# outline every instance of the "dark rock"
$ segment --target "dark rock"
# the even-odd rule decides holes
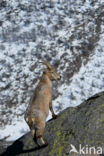
[[[2,8],[6,7],[7,3],[5,0],[1,0],[0,3],[0,8]]]
[[[96,148],[96,152],[98,147],[101,147],[104,154],[104,92],[103,92],[96,95],[82,103],[82,104],[75,108],[68,108],[60,113],[56,120],[50,120],[47,124],[44,133],[44,139],[50,144],[46,147],[38,148],[36,144],[33,141],[30,133],[27,134],[22,137],[13,143],[13,145],[9,146],[4,153],[0,154],[3,156],[14,156],[18,155],[31,156],[71,156],[75,155],[77,156],[82,155],[84,154],[74,153],[70,153],[71,148],[71,144],[75,146],[78,151],[79,151],[79,145],[81,144],[82,147],[84,147],[84,152],[88,151],[89,153],[89,148],[92,147]],[[92,153],[91,152],[91,156],[94,154]],[[99,153],[96,154],[99,155]]]
[[[3,21],[0,20],[0,28],[2,26],[3,22]]]

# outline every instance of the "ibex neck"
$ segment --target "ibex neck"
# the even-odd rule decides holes
[[[46,74],[44,74],[41,79],[40,82],[41,83],[49,85],[49,87],[52,87],[52,82]]]

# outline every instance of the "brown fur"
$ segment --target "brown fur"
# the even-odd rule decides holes
[[[39,144],[38,142],[39,140],[41,144],[47,144],[43,139],[42,137],[43,133],[45,127],[46,119],[49,113],[49,108],[52,113],[53,118],[56,118],[56,116],[53,110],[52,103],[52,81],[55,80],[60,79],[60,76],[56,71],[48,62],[44,62],[44,63],[47,67],[46,71],[43,74],[41,79],[34,92],[33,96],[31,100],[28,108],[25,115],[25,119],[32,133],[34,141],[38,144]]]

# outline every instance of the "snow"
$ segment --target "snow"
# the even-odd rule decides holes
[[[0,135],[1,137],[4,136],[10,136],[7,140],[7,141],[11,141],[15,139],[14,138],[16,139],[23,135],[25,135],[23,134],[27,132],[25,131],[29,131],[29,128],[26,124],[24,120],[21,120],[21,122],[19,121],[20,122],[17,121],[12,123],[12,125],[7,125],[5,130],[4,128],[2,131],[2,135]]]
[[[62,56],[65,54],[67,54],[66,58],[73,62],[75,55],[80,55],[81,51],[77,54],[76,46],[81,47],[81,43],[85,40],[88,44],[88,38],[92,35],[90,29],[92,26],[95,30],[95,19],[90,18],[90,15],[85,14],[84,19],[85,21],[92,20],[85,26],[86,36],[87,37],[79,39],[78,34],[82,32],[84,28],[80,27],[83,23],[83,13],[87,11],[88,9],[92,11],[93,10],[99,8],[100,5],[103,4],[103,0],[98,0],[93,7],[90,0],[85,0],[87,1],[83,5],[81,0],[71,2],[71,9],[74,10],[74,13],[68,16],[64,13],[63,8],[66,6],[56,3],[57,1],[54,0],[54,7],[50,9],[46,8],[46,10],[35,11],[26,13],[25,9],[29,9],[28,5],[32,4],[35,5],[33,0],[30,2],[26,0],[23,0],[20,2],[13,0],[7,2],[8,6],[6,10],[3,8],[0,13],[0,18],[3,22],[3,24],[0,28],[0,34],[4,33],[8,34],[6,39],[2,34],[0,38],[0,44],[4,47],[4,51],[0,49],[0,87],[1,91],[0,96],[0,115],[3,115],[3,122],[10,118],[11,119],[9,123],[0,127],[0,139],[4,138],[5,136],[9,136],[7,141],[15,140],[23,135],[29,131],[29,128],[24,120],[24,114],[27,106],[29,102],[31,93],[38,83],[43,71],[44,66],[39,63],[39,58],[34,54],[38,54],[37,47],[41,45],[40,52],[43,58],[48,54],[52,59],[52,61],[57,60],[61,60],[61,65],[64,65],[64,69],[60,72],[62,76],[70,64],[66,63]],[[74,74],[70,81],[70,84],[63,83],[57,89],[60,94],[53,102],[55,112],[58,114],[60,111],[59,107],[61,107],[61,111],[68,107],[75,107],[88,98],[93,95],[99,92],[104,90],[104,26],[102,22],[100,38],[95,48],[92,57],[91,55],[88,62],[85,66],[83,59],[83,64],[78,72]],[[11,21],[7,20],[6,12],[10,8],[13,10],[11,14]],[[15,28],[17,32],[16,37],[10,36],[9,37],[8,32]],[[69,47],[71,46],[74,48],[74,52],[64,46],[65,42],[67,42]],[[31,31],[33,31],[34,41],[28,36]],[[25,7],[21,11],[18,5],[19,3]],[[59,23],[60,19],[64,19],[63,26]],[[8,101],[13,103],[11,108],[8,107]],[[37,10],[41,8],[42,3],[41,5],[36,4]],[[31,21],[31,23],[25,24],[25,22],[27,19]],[[23,40],[17,40],[18,36],[22,36]],[[77,37],[71,40],[70,39],[73,34]],[[27,32],[27,38],[21,35]],[[52,117],[50,112],[47,121]],[[34,69],[30,70],[31,66],[35,66]],[[34,85],[33,84],[34,76],[36,81]],[[56,52],[54,57],[51,55]],[[7,113],[2,114],[3,110]],[[60,44],[56,43],[61,40]],[[54,29],[56,25],[58,28]],[[77,14],[75,11],[79,11]],[[11,23],[14,21],[15,24]],[[17,104],[15,107],[15,102]],[[47,33],[47,35],[43,34]],[[9,88],[8,83],[10,86]]]
[[[54,101],[56,108],[56,112],[57,110],[57,108],[60,103],[62,104],[62,109],[64,109],[68,107],[74,107],[80,104],[85,100],[89,99],[88,98],[101,91],[104,91],[104,43],[103,45],[104,40],[104,36],[103,34],[100,40],[99,39],[98,45],[95,50],[95,54],[91,57],[89,61],[86,65],[82,65],[78,73],[74,74],[74,75],[71,82],[70,86],[64,85],[64,84],[59,88],[58,89],[60,94],[62,94]]]

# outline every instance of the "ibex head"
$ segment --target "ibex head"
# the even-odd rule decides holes
[[[61,75],[60,77],[59,72],[58,74],[54,67],[50,65],[50,63],[46,61],[42,61],[43,64],[46,65],[47,68],[44,73],[48,75],[46,76],[48,76],[50,80],[57,80],[61,78]]]

